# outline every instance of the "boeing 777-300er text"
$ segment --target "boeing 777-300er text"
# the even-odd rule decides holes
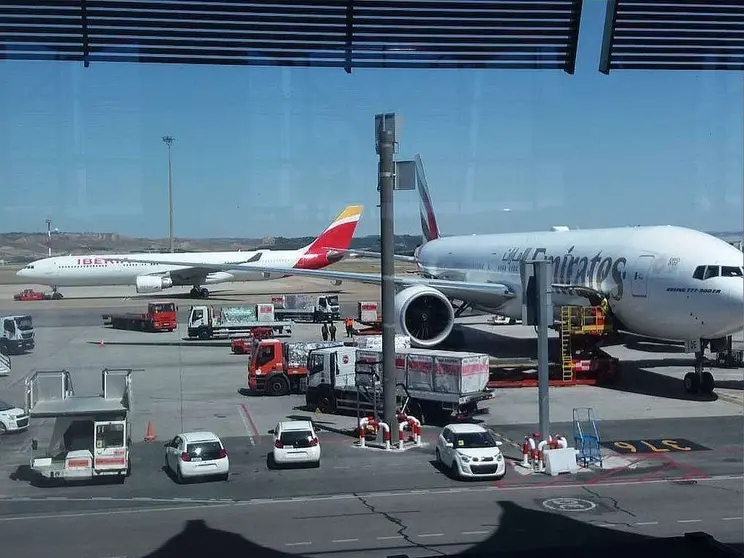
[[[709,342],[722,340],[744,327],[743,253],[725,241],[693,229],[675,226],[646,226],[577,230],[554,226],[552,231],[440,237],[421,161],[416,156],[421,223],[425,242],[412,257],[397,258],[416,262],[421,276],[396,276],[395,308],[397,329],[420,347],[434,347],[447,339],[453,331],[455,319],[468,307],[520,319],[521,313],[522,280],[520,260],[544,258],[553,263],[553,301],[558,316],[559,305],[598,304],[603,298],[607,300],[615,326],[620,331],[663,341],[684,341],[690,352],[695,351],[695,373],[686,374],[684,385],[689,392],[712,392],[714,385],[712,374],[703,371],[703,353]],[[324,270],[295,269],[292,274],[347,281],[380,284],[382,275]],[[270,273],[278,270],[261,262],[258,268]],[[221,270],[230,272],[234,267],[225,264]],[[190,265],[186,258],[179,265]]]
[[[192,286],[191,296],[205,298],[209,296],[209,290],[201,286],[229,282],[270,280],[290,276],[289,269],[320,269],[340,260],[345,256],[362,213],[363,205],[347,206],[333,221],[324,232],[309,245],[295,250],[271,250],[216,252],[100,255],[51,257],[35,261],[18,271],[17,275],[37,284],[53,286],[54,298],[61,298],[58,287],[77,286],[135,286],[137,293],[151,293],[177,286]],[[251,266],[259,262],[276,270],[271,272],[253,270]],[[223,271],[218,264],[231,264],[231,271]],[[191,263],[185,266],[173,262],[187,258]],[[339,280],[330,280],[335,285],[341,284]]]

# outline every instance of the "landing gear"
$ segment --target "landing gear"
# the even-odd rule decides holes
[[[52,288],[52,294],[51,298],[54,300],[58,300],[63,298],[63,296],[62,294],[58,292],[58,288],[56,286]]]
[[[684,378],[684,386],[687,393],[694,394],[700,393],[705,395],[709,395],[713,393],[715,386],[715,381],[713,375],[709,372],[703,370],[705,361],[704,354],[705,346],[701,343],[701,351],[695,352],[695,371],[687,373]]]
[[[209,290],[205,288],[201,288],[197,286],[195,286],[191,289],[190,293],[191,297],[196,298],[203,298],[205,299],[209,297]]]

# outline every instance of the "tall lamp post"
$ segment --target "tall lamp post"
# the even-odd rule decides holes
[[[168,149],[168,186],[169,208],[169,252],[173,253],[174,251],[173,218],[173,209],[172,186],[172,169],[171,148],[172,144],[175,139],[174,137],[167,135],[162,137],[163,142],[165,143]]]
[[[52,222],[50,218],[45,220],[47,227],[47,239],[48,253],[48,257],[52,257],[52,247],[51,230],[51,226]]]

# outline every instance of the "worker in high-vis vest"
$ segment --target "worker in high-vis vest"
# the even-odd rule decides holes
[[[346,333],[349,338],[353,337],[353,319],[351,318],[346,318],[345,321],[345,325]]]

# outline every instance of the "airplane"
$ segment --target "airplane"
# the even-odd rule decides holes
[[[661,341],[682,341],[695,356],[695,370],[684,377],[684,388],[691,393],[713,393],[715,378],[708,372],[703,372],[704,352],[707,346],[725,341],[726,337],[744,328],[744,254],[724,240],[690,228],[666,225],[570,230],[564,226],[536,232],[451,236],[440,235],[420,157],[416,155],[419,206],[424,243],[416,249],[412,259],[418,267],[419,276],[395,276],[396,291],[395,304],[396,329],[411,338],[412,345],[430,349],[448,340],[453,333],[456,318],[470,308],[519,319],[522,315],[522,275],[520,261],[543,258],[552,262],[553,273],[552,298],[557,319],[560,305],[597,305],[605,298],[617,330]],[[381,285],[381,274],[301,269],[295,269],[295,275]],[[271,273],[277,270],[261,262],[257,268]],[[220,268],[228,272],[234,267],[228,264]],[[412,258],[397,256],[399,260],[408,261]],[[190,265],[186,259],[179,265]]]
[[[77,286],[134,286],[137,293],[152,293],[178,286],[193,286],[190,293],[194,298],[208,298],[209,290],[202,286],[227,282],[256,281],[276,279],[292,276],[286,272],[291,269],[320,269],[345,258],[344,251],[350,244],[363,210],[362,205],[353,205],[345,208],[311,244],[296,250],[263,250],[251,251],[100,255],[76,256],[56,256],[35,261],[18,271],[17,275],[38,284],[47,285],[53,288],[53,299],[63,298],[58,287]],[[269,272],[254,270],[250,267],[259,262],[279,271]],[[233,266],[229,272],[213,267],[217,264],[229,264]],[[193,262],[187,266],[183,266],[173,262],[186,258]],[[331,280],[332,285],[341,285],[339,280]],[[148,258],[148,262],[134,261],[142,258]]]

